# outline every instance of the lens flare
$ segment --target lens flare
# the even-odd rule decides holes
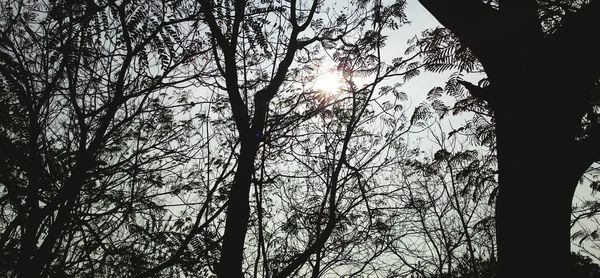
[[[329,71],[322,74],[316,78],[313,85],[313,89],[327,95],[333,95],[339,93],[342,88],[343,84],[343,79],[341,73],[334,71]]]

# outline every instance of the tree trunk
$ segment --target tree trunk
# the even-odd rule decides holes
[[[241,142],[240,155],[233,183],[229,193],[228,202],[228,207],[226,215],[226,223],[219,265],[217,269],[218,277],[229,278],[244,277],[242,271],[245,238],[247,231],[247,225],[249,218],[250,209],[249,196],[252,175],[254,171],[254,161],[256,156],[258,143],[256,138],[241,138]]]
[[[499,269],[499,277],[569,277],[570,235],[570,222],[571,202],[578,180],[586,167],[576,159],[575,138],[578,118],[559,111],[567,111],[569,107],[552,96],[558,96],[560,92],[550,91],[549,85],[543,90],[538,83],[536,85],[522,86],[515,95],[523,96],[523,99],[512,99],[512,104],[504,103],[495,108],[497,147],[500,185],[498,194],[496,211]],[[493,92],[497,95],[504,92]]]

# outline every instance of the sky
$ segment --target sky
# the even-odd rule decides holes
[[[405,12],[410,22],[396,30],[389,30],[384,34],[388,36],[386,44],[382,51],[385,60],[390,61],[396,57],[403,57],[405,51],[408,46],[407,41],[416,35],[420,34],[423,30],[440,26],[440,23],[416,0],[408,0]],[[445,73],[436,73],[424,72],[407,82],[402,86],[402,90],[408,94],[411,111],[423,101],[424,101],[428,92],[433,88],[439,86],[443,87],[448,77],[454,72],[450,71]],[[591,192],[586,184],[578,186],[574,203],[579,203],[591,198]],[[467,76],[463,77],[469,81],[475,83],[483,76],[480,73],[475,75]],[[460,121],[460,117],[453,117],[452,121]],[[401,77],[397,80],[391,80],[391,82],[402,81]],[[436,150],[425,150],[431,152]],[[573,231],[578,230],[577,226]]]

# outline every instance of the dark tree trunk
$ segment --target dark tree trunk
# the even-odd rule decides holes
[[[37,121],[37,115],[31,115],[29,123],[30,124],[29,149],[29,162],[26,204],[27,211],[21,228],[22,232],[20,251],[18,259],[16,272],[18,277],[31,277],[39,274],[32,270],[37,269],[37,262],[31,260],[36,253],[37,249],[36,245],[38,230],[42,220],[39,205],[39,188],[41,180],[41,174],[40,170],[42,166],[41,158],[38,146],[38,138],[40,131]]]
[[[226,214],[226,222],[220,259],[217,269],[217,273],[218,277],[229,278],[244,277],[242,269],[243,264],[244,246],[250,212],[250,190],[252,183],[252,179],[255,169],[254,164],[264,128],[270,98],[260,98],[270,92],[262,91],[255,96],[255,108],[252,123],[244,128],[245,132],[240,132],[241,147],[233,183],[228,196],[228,206]]]
[[[216,271],[219,277],[227,278],[232,277],[242,277],[243,255],[244,244],[250,210],[249,193],[254,172],[254,162],[265,125],[269,102],[277,93],[280,87],[286,79],[287,72],[294,60],[296,51],[303,48],[320,39],[316,35],[313,39],[298,41],[298,35],[309,27],[321,1],[313,1],[307,13],[302,16],[302,23],[298,21],[296,1],[292,0],[289,5],[290,9],[290,22],[292,26],[289,34],[287,46],[283,59],[278,60],[278,65],[268,85],[254,94],[254,112],[252,118],[248,110],[247,101],[241,98],[239,82],[236,50],[242,23],[245,19],[247,1],[234,1],[235,15],[227,37],[223,32],[213,13],[214,9],[212,1],[202,1],[200,8],[206,22],[217,45],[223,52],[224,71],[220,68],[225,78],[227,90],[234,120],[240,136],[241,147],[238,164],[231,189],[229,193],[226,223],[219,264]]]
[[[218,277],[244,277],[242,271],[245,238],[247,231],[247,224],[249,219],[250,207],[250,191],[252,176],[254,172],[254,162],[257,150],[257,142],[252,138],[243,138],[241,144],[240,155],[232,187],[229,193],[228,203],[228,207],[226,215],[226,227],[223,240],[219,265],[217,271]]]
[[[500,185],[497,200],[496,214],[498,242],[499,277],[568,277],[568,272],[570,249],[570,223],[571,201],[579,178],[585,169],[584,165],[577,162],[573,127],[577,125],[567,120],[559,111],[564,108],[551,101],[538,100],[534,103],[518,100],[511,105],[504,105],[496,110],[496,129]],[[536,95],[528,89],[521,95]]]

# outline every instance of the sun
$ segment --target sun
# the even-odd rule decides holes
[[[315,78],[313,85],[313,89],[322,93],[331,95],[339,93],[342,88],[343,84],[343,80],[342,75],[339,71],[331,70],[321,74]]]

